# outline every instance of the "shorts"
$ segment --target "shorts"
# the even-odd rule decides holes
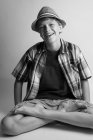
[[[73,112],[77,111],[78,112],[93,113],[93,104],[87,102],[83,100],[71,99],[58,100],[42,99],[34,99],[32,100],[24,101],[16,105],[11,111],[12,112],[16,109],[14,108],[20,107],[24,105],[29,105],[27,106],[35,107],[37,104],[37,106],[41,106],[45,109],[52,110],[58,110],[68,112]]]

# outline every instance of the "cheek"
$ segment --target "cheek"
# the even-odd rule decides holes
[[[44,33],[40,33],[40,37],[44,39]]]
[[[43,39],[44,34],[43,36],[43,32],[39,31],[40,37],[42,37]]]
[[[44,40],[45,36],[45,32],[43,31],[41,32],[40,33],[41,38],[43,38]]]
[[[58,33],[62,32],[62,28],[60,26],[56,28],[55,29],[57,33]]]

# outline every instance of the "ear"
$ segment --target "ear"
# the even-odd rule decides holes
[[[62,33],[63,28],[62,25],[59,25],[59,33]]]

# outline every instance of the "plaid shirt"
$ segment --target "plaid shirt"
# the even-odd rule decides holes
[[[13,71],[12,74],[16,79],[21,81],[24,82],[28,82],[27,87],[27,92],[25,97],[24,100],[30,99],[34,99],[35,98],[37,94],[39,89],[40,79],[46,63],[47,52],[44,41],[36,44],[35,45],[28,49],[19,62]],[[91,73],[87,63],[79,47],[74,44],[67,42],[62,39],[61,40],[61,45],[60,52],[58,56],[58,61],[61,67],[70,88],[73,94],[76,98],[81,99],[82,97],[82,91],[81,84],[81,80],[85,80],[91,77]]]

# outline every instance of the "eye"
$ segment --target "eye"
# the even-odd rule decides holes
[[[38,30],[41,31],[44,29],[44,26],[40,25],[42,26],[38,26]]]
[[[54,24],[50,24],[50,27],[54,27],[55,25]]]

